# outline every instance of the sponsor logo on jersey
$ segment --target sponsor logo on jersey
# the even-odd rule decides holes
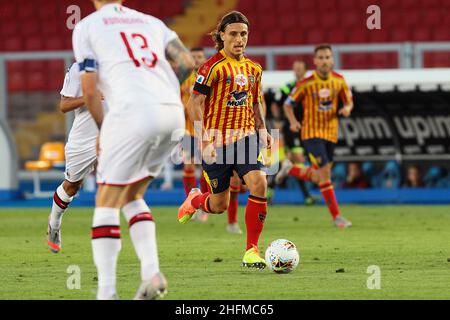
[[[245,75],[241,74],[237,74],[235,77],[235,83],[239,85],[240,86],[244,86],[248,83],[247,81],[247,77],[246,79]]]
[[[201,75],[198,75],[196,81],[198,83],[202,84],[205,79],[205,77]]]
[[[319,97],[325,99],[325,98],[329,98],[331,95],[331,90],[327,88],[323,88],[319,90]]]
[[[319,111],[328,111],[332,109],[332,102],[331,100],[328,100],[324,101],[320,101],[319,107]]]
[[[243,91],[234,91],[230,93],[229,94],[229,99],[227,102],[227,106],[230,107],[236,107],[243,106],[247,104],[247,92]]]
[[[214,189],[218,187],[218,179],[215,179],[211,180],[211,185]]]

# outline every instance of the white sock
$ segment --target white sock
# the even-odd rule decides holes
[[[68,206],[73,199],[73,197],[70,197],[65,191],[63,187],[63,182],[56,190],[53,198],[52,211],[51,209],[50,219],[49,223],[52,228],[59,229],[61,225],[63,215]]]
[[[143,281],[151,279],[159,270],[159,262],[157,250],[155,223],[149,219],[153,219],[149,208],[143,199],[139,199],[128,203],[122,209],[125,217],[130,226],[129,232],[137,255],[141,263],[141,278]]]
[[[92,245],[94,262],[97,268],[98,283],[97,300],[109,299],[116,294],[116,268],[118,255],[121,249],[120,230],[120,210],[115,208],[96,207],[94,213],[92,235]]]

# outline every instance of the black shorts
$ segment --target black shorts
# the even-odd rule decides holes
[[[204,161],[202,163],[204,176],[210,187],[211,193],[216,194],[222,192],[228,189],[230,185],[230,179],[233,175],[233,170],[237,173],[241,179],[249,172],[255,170],[259,171],[263,169],[263,164],[260,160],[260,149],[258,139],[256,135],[251,135],[240,140],[232,144],[216,149],[217,160],[215,163],[209,164]]]
[[[330,141],[324,139],[316,138],[304,140],[303,139],[302,143],[313,165],[317,165],[319,168],[324,166],[329,163],[333,162],[334,156],[334,151],[336,144]]]
[[[190,164],[200,164],[201,162],[201,155],[198,145],[198,139],[195,137],[186,134],[183,138],[182,143],[183,159],[186,164],[186,161],[190,161]]]

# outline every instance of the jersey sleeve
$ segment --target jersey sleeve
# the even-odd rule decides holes
[[[353,100],[352,93],[347,84],[345,80],[342,80],[342,85],[341,89],[339,93],[339,96],[345,107],[345,105],[353,104]]]
[[[80,93],[80,86],[81,86],[80,82],[78,65],[75,62],[68,71],[65,76],[63,87],[60,92],[62,96],[75,98],[81,96]]]
[[[252,95],[255,97],[254,104],[262,104],[262,90],[261,86],[262,72],[259,72],[256,77],[255,83]]]
[[[215,72],[216,74],[214,67],[209,66],[206,62],[204,65],[200,67],[197,76],[194,86],[193,91],[194,94],[199,94],[208,95],[210,91],[212,84],[215,79]]]
[[[80,21],[75,27],[72,37],[72,41],[75,58],[79,66],[79,73],[90,72],[97,72],[97,61],[89,40],[89,35],[87,26],[85,21]]]
[[[292,105],[294,105],[302,100],[305,94],[306,87],[304,82],[302,81],[300,82],[297,83],[297,84],[291,92],[288,97],[286,101],[286,103],[288,103]]]
[[[166,47],[168,44],[170,42],[178,37],[177,33],[169,28],[167,26],[164,22],[158,19],[158,22],[162,31],[162,34],[164,47]]]

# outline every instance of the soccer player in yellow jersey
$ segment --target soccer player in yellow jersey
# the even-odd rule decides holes
[[[265,268],[265,260],[259,255],[258,242],[266,215],[267,209],[266,193],[267,189],[266,177],[260,157],[259,146],[270,146],[272,137],[266,131],[261,100],[261,80],[262,70],[260,65],[245,57],[244,52],[248,40],[249,22],[242,13],[233,11],[223,17],[212,35],[219,52],[209,59],[199,70],[196,84],[188,105],[191,120],[202,122],[202,133],[196,132],[197,137],[201,137],[203,146],[203,170],[212,192],[203,193],[197,189],[193,189],[179,210],[178,217],[180,223],[186,223],[198,209],[211,213],[222,213],[228,208],[230,197],[230,179],[235,171],[249,188],[250,194],[246,207],[245,218],[247,237],[246,253],[243,258],[243,266],[259,268]]]
[[[298,132],[301,128],[301,140],[310,158],[313,168],[301,168],[290,166],[286,166],[280,171],[280,175],[288,174],[304,180],[308,180],[318,184],[323,197],[337,227],[342,228],[351,226],[351,222],[340,215],[339,208],[331,180],[331,172],[334,149],[338,139],[338,114],[346,117],[350,116],[353,106],[352,95],[342,75],[333,71],[334,60],[331,45],[320,45],[315,48],[314,55],[314,62],[316,69],[311,76],[299,81],[284,105],[285,113],[289,121],[291,131]],[[303,119],[301,125],[295,117],[293,107],[297,102],[301,102],[303,109]],[[343,104],[342,108],[338,110],[339,102]]]
[[[197,70],[206,60],[205,54],[203,48],[195,47],[190,50],[192,56],[195,64],[195,68],[191,74],[181,85],[181,97],[185,110],[185,135],[183,139],[183,159],[184,163],[183,174],[183,185],[187,196],[191,189],[197,187],[197,182],[195,176],[195,164],[200,162],[201,159],[198,154],[196,146],[197,142],[195,138],[194,126],[193,122],[188,118],[187,105],[197,77]]]
[[[197,187],[197,180],[195,174],[195,170],[196,164],[201,164],[201,157],[198,148],[198,140],[195,138],[194,125],[188,116],[187,105],[195,83],[198,69],[206,60],[204,49],[200,47],[195,47],[190,49],[191,54],[195,64],[195,68],[191,74],[181,85],[181,96],[182,102],[185,108],[185,135],[182,142],[183,154],[183,160],[184,164],[183,169],[183,186],[187,197],[191,189]],[[201,210],[196,214],[195,219],[203,222],[207,220],[208,214],[204,213]],[[208,192],[207,182],[202,175],[200,178],[200,188],[202,192]]]

